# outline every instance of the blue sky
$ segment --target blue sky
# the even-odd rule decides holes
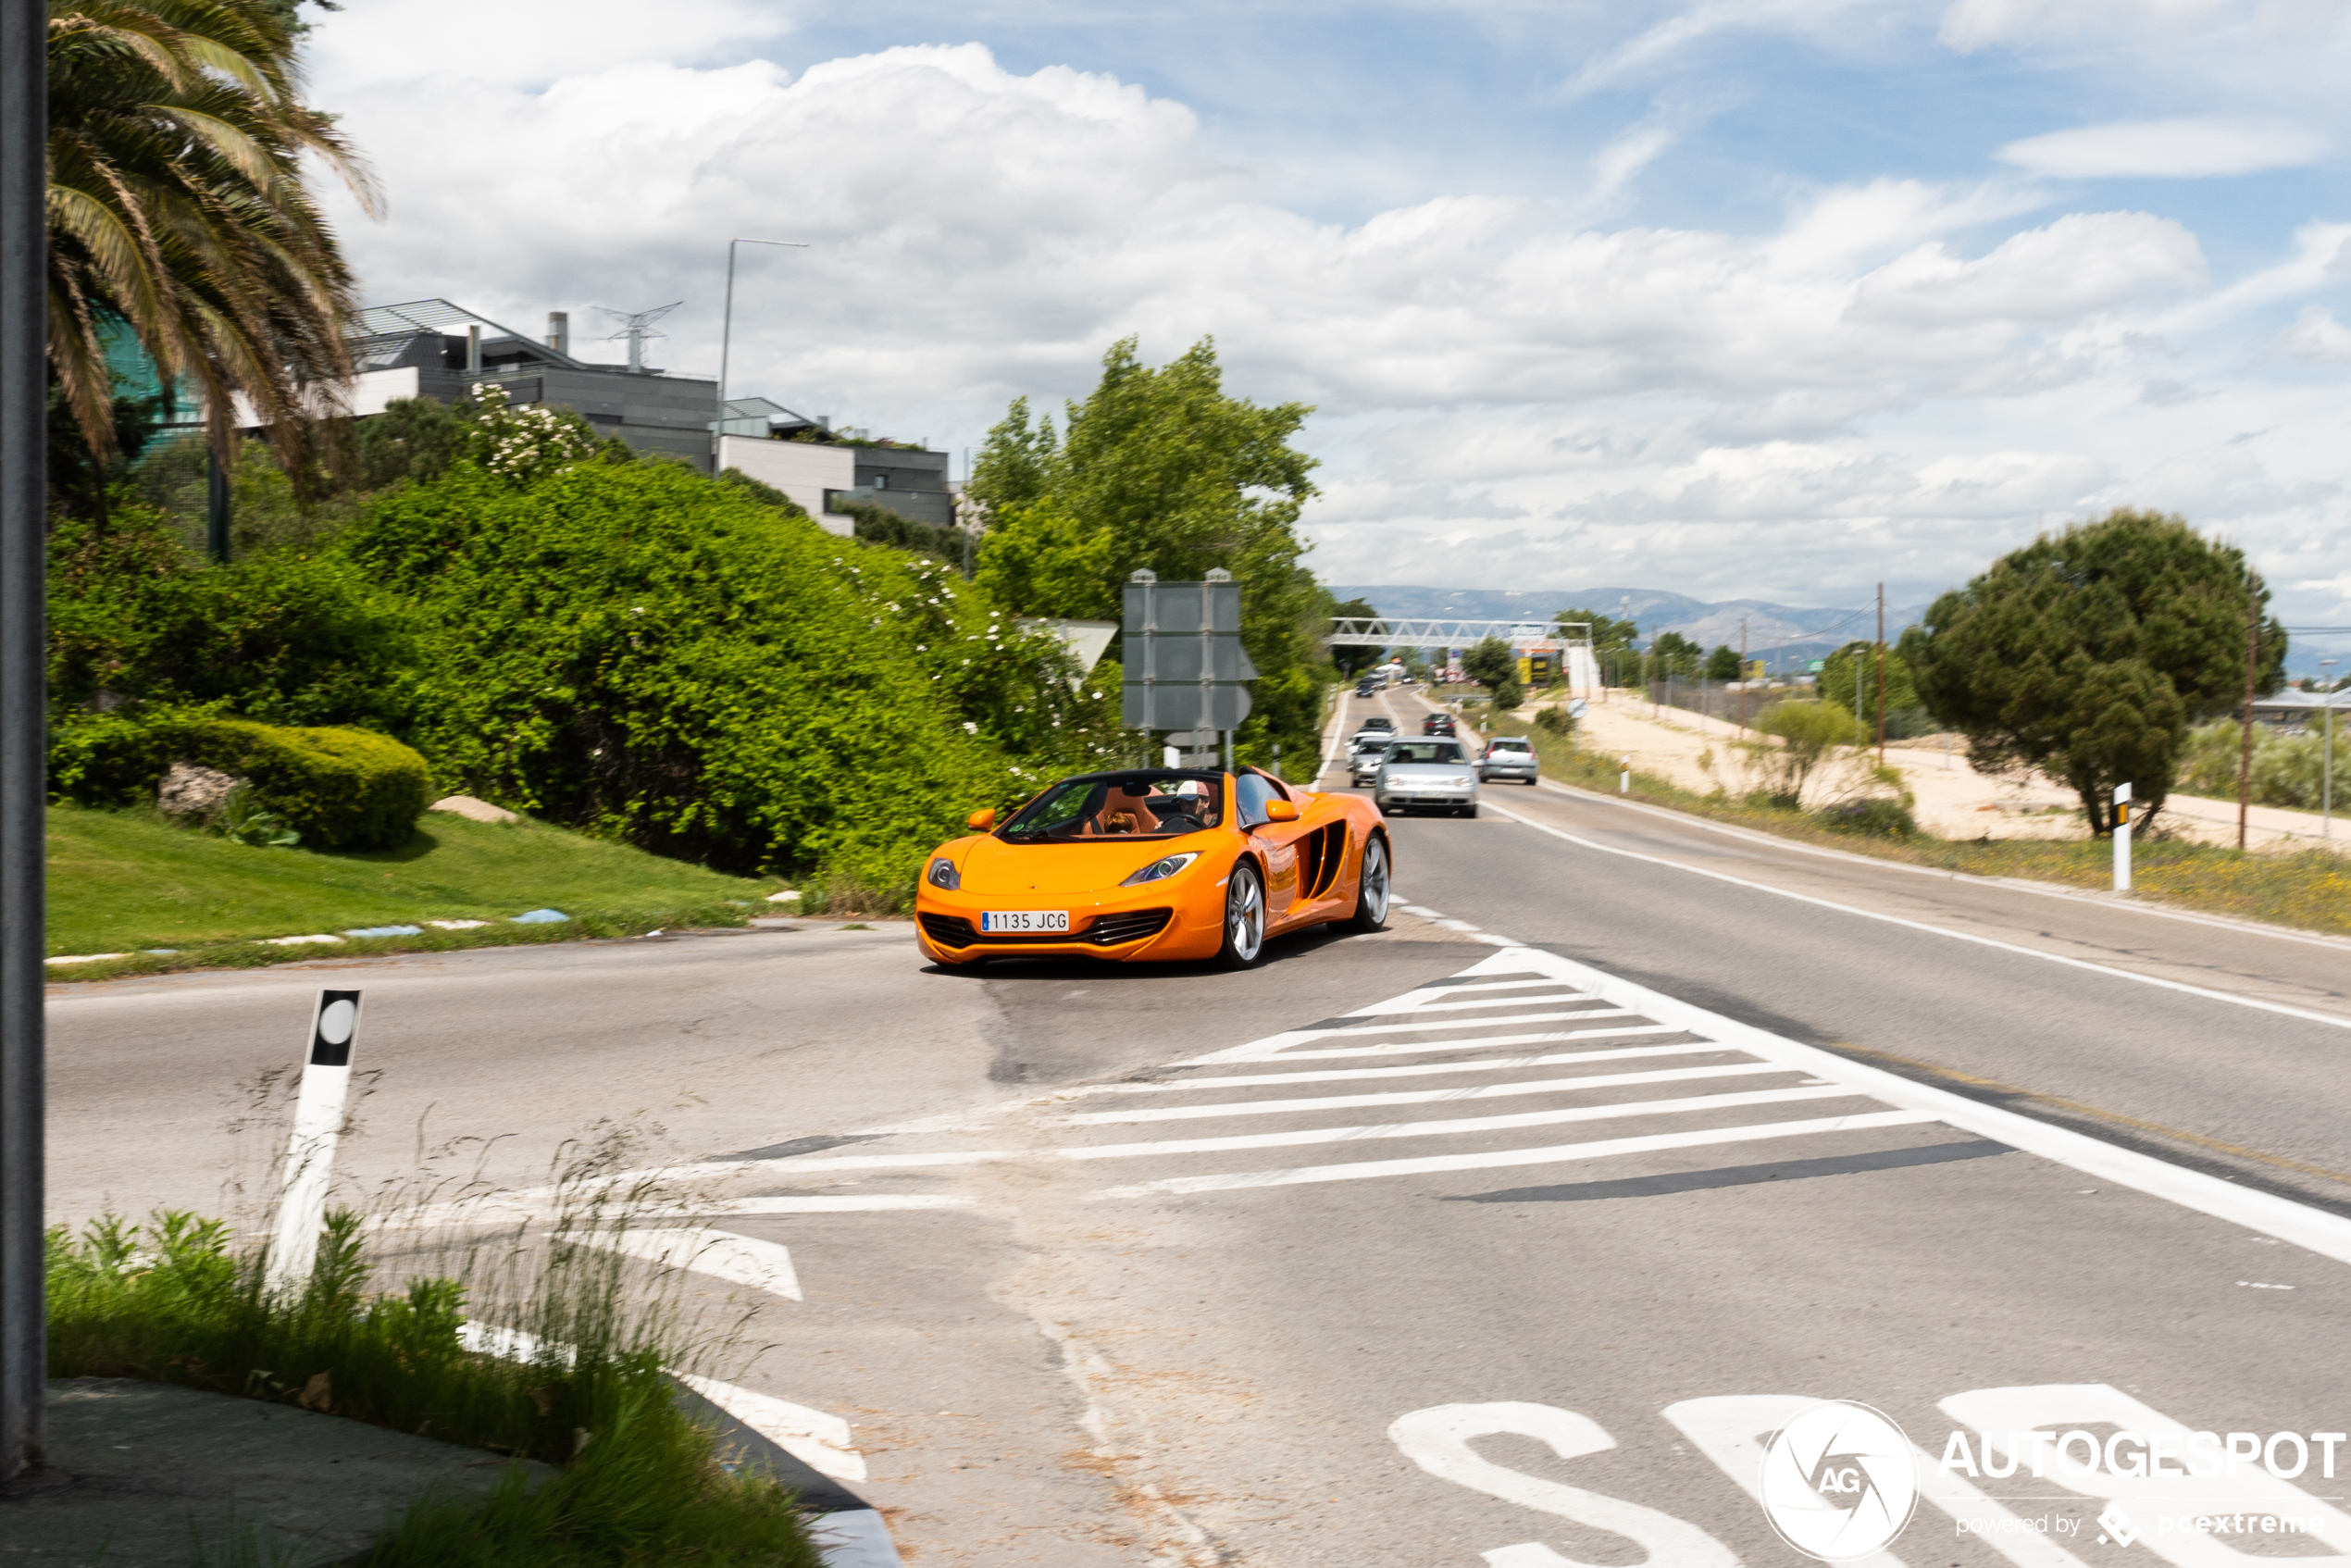
[[[1310,402],[1325,492],[1308,522],[1326,578],[1494,588],[1644,581],[1709,596],[1839,604],[1883,577],[1909,600],[1959,581],[2038,529],[2130,504],[2179,511],[2252,547],[2295,621],[2351,625],[2351,540],[2341,469],[2351,355],[2350,9],[2287,0],[1720,0],[1468,5],[801,4],[355,0],[316,33],[316,92],[377,159],[391,203],[384,223],[345,219],[373,300],[447,295],[526,328],[552,309],[686,302],[663,353],[682,369],[715,365],[718,266],[729,232],[814,241],[747,275],[734,344],[740,389],[941,446],[975,443],[1012,395],[1078,395],[1111,341],[1136,332],[1153,359],[1213,332],[1238,394]]]

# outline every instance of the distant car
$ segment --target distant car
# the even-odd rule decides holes
[[[1392,719],[1383,716],[1375,716],[1364,719],[1362,723],[1361,728],[1364,730],[1376,730],[1392,732],[1395,727]]]
[[[1533,787],[1538,780],[1538,762],[1529,739],[1523,737],[1492,737],[1476,763],[1480,781],[1518,780]]]
[[[1395,740],[1385,750],[1375,785],[1376,802],[1384,814],[1416,808],[1439,808],[1457,815],[1476,816],[1478,809],[1478,780],[1461,742],[1455,739]]]
[[[1423,736],[1436,736],[1453,737],[1457,735],[1457,720],[1453,715],[1438,713],[1427,716],[1424,720]]]
[[[1378,689],[1376,680],[1369,676],[1359,680],[1355,690],[1355,695],[1360,698],[1368,698],[1374,696]]]
[[[1383,732],[1369,731],[1358,733],[1350,746],[1349,764],[1350,781],[1358,788],[1368,787],[1375,781],[1387,749],[1394,737]]]

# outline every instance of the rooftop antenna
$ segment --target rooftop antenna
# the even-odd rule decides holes
[[[627,368],[632,372],[642,372],[645,368],[643,358],[644,343],[650,339],[663,339],[667,335],[652,330],[652,325],[684,303],[680,301],[645,311],[629,313],[601,306],[595,308],[619,321],[622,326],[604,341],[626,341],[628,346]]]

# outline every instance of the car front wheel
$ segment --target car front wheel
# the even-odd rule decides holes
[[[1391,882],[1387,847],[1385,837],[1375,834],[1365,844],[1360,867],[1358,897],[1352,914],[1345,923],[1348,929],[1357,932],[1371,932],[1382,929],[1389,905]]]
[[[1219,962],[1227,969],[1253,968],[1262,959],[1264,946],[1265,905],[1262,882],[1254,866],[1245,860],[1236,865],[1227,882],[1227,897]]]

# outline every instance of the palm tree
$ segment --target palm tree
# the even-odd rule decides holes
[[[224,454],[239,423],[261,423],[297,485],[308,475],[313,423],[326,409],[311,387],[341,385],[351,370],[343,327],[354,310],[354,278],[303,177],[302,155],[315,154],[374,211],[373,181],[331,119],[300,102],[293,7],[282,0],[50,0],[48,352],[58,386],[93,454],[103,459],[114,452],[113,389],[102,339],[109,329],[133,331],[165,380],[199,395],[212,447]]]

